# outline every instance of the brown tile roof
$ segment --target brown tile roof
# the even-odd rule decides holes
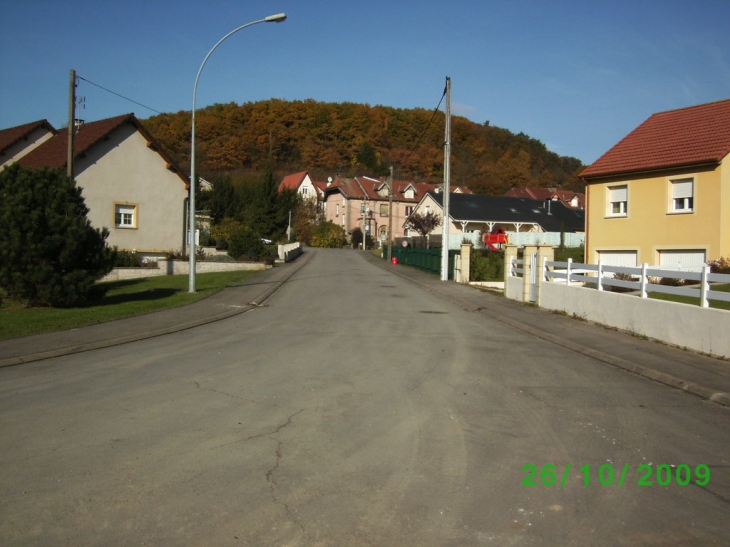
[[[131,113],[94,122],[90,122],[81,126],[74,139],[74,158],[78,159],[84,155],[97,144],[105,139],[114,131],[125,124],[132,124],[146,139],[149,147],[157,152],[166,163],[167,168],[178,174],[189,188],[189,180],[175,165],[173,161],[147,131],[135,115]],[[67,163],[68,145],[68,131],[62,129],[53,137],[20,159],[18,163],[22,166],[32,168],[41,168],[48,167],[56,169],[65,167]]]
[[[387,193],[384,197],[377,192],[386,184],[386,179],[382,177],[378,179],[366,177],[342,178],[338,177],[329,185],[325,188],[325,192],[331,193],[337,191],[341,192],[349,199],[362,199],[365,197],[369,200],[388,200]],[[427,192],[436,190],[436,185],[428,183],[419,183],[401,180],[393,180],[393,199],[396,201],[417,203]],[[414,198],[408,198],[404,195],[409,186],[414,189]],[[451,187],[453,193],[458,188],[464,193],[471,193],[467,187]]]
[[[599,177],[696,165],[718,163],[730,152],[730,99],[716,102],[654,114],[582,172],[580,176],[585,179]]]
[[[35,130],[39,128],[46,128],[47,130],[55,135],[58,131],[45,119],[14,127],[0,130],[0,153],[8,149],[8,148],[26,137]]]

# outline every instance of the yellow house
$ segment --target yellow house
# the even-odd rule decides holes
[[[730,99],[687,108],[654,114],[580,174],[586,185],[586,262],[625,266],[635,266],[643,263],[675,269],[697,269],[709,261],[730,255],[730,112]]]

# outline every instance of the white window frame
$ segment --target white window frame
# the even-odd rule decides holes
[[[695,177],[682,177],[684,178],[672,179],[669,180],[669,213],[674,214],[686,214],[694,212]]]
[[[606,196],[607,207],[606,208],[606,217],[624,217],[628,216],[628,184],[621,184],[607,187]]]
[[[114,227],[121,229],[137,229],[138,225],[138,204],[122,203],[114,203]]]

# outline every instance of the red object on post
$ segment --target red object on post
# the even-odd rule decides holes
[[[398,263],[398,259],[397,257],[393,257],[392,256],[391,261],[393,265],[397,265]]]
[[[505,232],[503,228],[497,228],[492,234],[483,234],[483,241],[486,246],[490,250],[494,251],[501,250],[506,243],[508,243],[508,237]]]

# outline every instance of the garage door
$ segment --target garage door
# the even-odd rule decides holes
[[[706,265],[706,258],[704,250],[667,250],[663,251],[659,251],[659,265],[665,269],[687,271],[701,271],[702,267]]]
[[[637,251],[599,251],[598,253],[602,266],[634,267],[637,266]],[[613,278],[615,274],[612,272],[604,272],[605,277]]]
[[[626,267],[637,267],[637,251],[598,251],[599,259],[603,265]]]

